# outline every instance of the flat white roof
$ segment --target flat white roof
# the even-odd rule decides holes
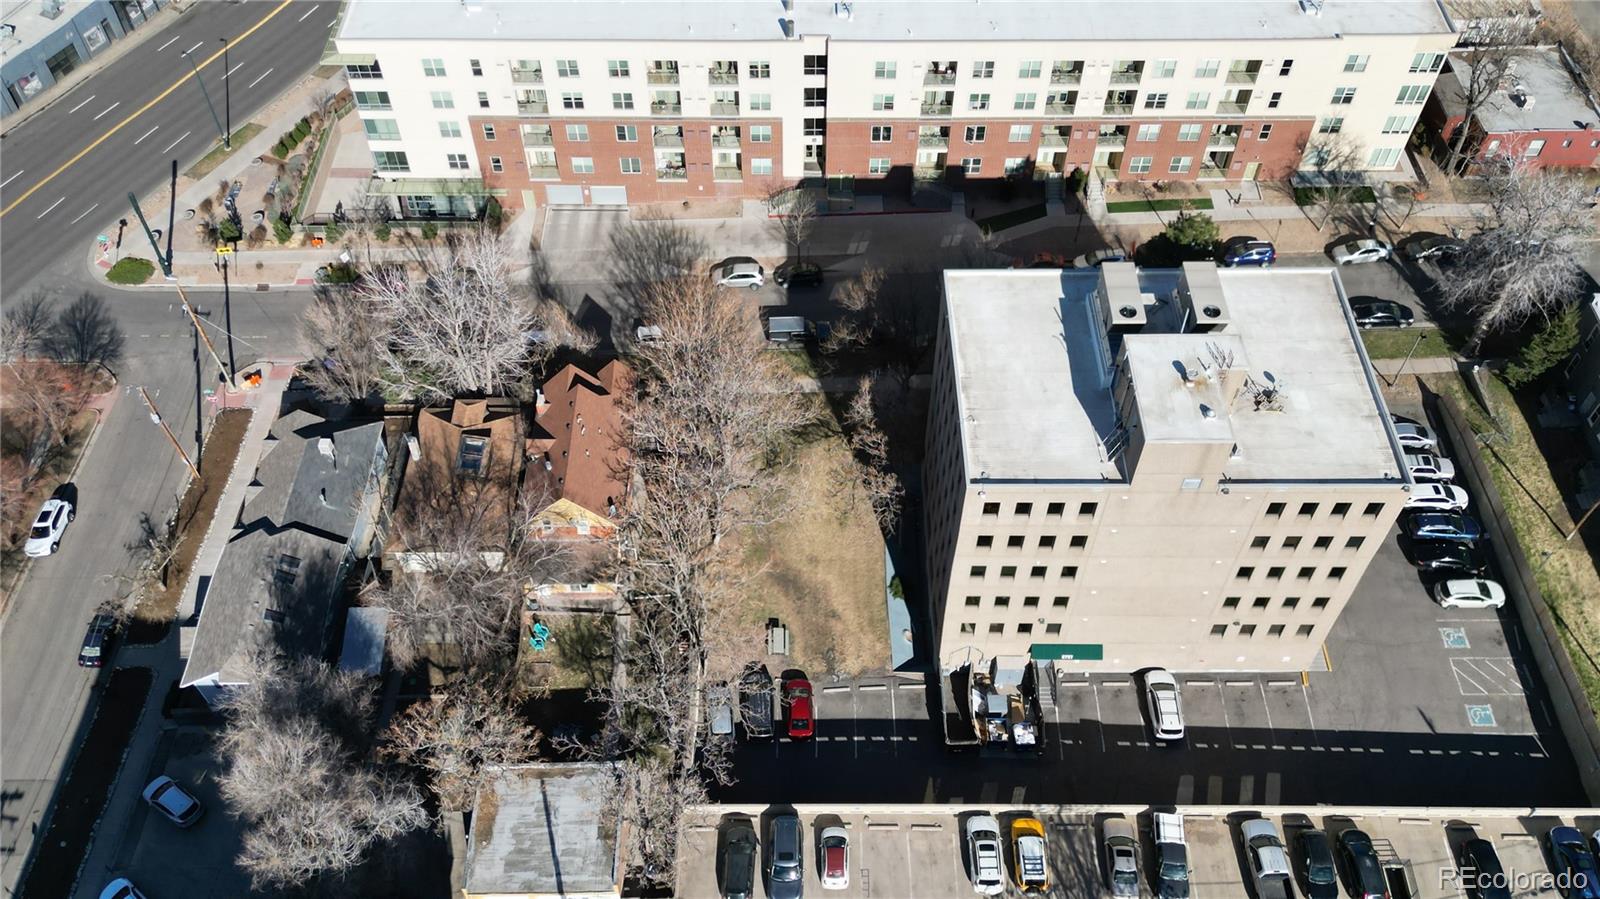
[[[1336,39],[1344,34],[1448,34],[1451,30],[1435,0],[1325,0],[1320,16],[1306,13],[1297,0],[1122,0],[1115,15],[1107,15],[1104,0],[942,0],[796,0],[788,13],[779,0],[467,0],[350,0],[339,35],[342,40],[784,40],[782,20],[792,14],[798,35],[822,35],[842,41],[1109,40],[1211,40]]]
[[[1224,331],[1179,333],[1177,309],[1169,300],[1148,308],[1150,322],[1141,333],[1122,336],[1146,440],[1233,442],[1239,449],[1225,473],[1235,480],[1288,481],[1401,480],[1400,467],[1377,392],[1346,315],[1332,269],[1220,270],[1219,277],[1231,322]],[[969,480],[1123,480],[1123,475],[1103,449],[1119,425],[1112,392],[1110,350],[1092,297],[1100,276],[1091,270],[946,271],[946,305]],[[1257,409],[1250,393],[1242,388],[1230,403],[1216,384],[1198,393],[1186,385],[1182,369],[1200,369],[1212,358],[1211,347],[1229,356],[1240,380],[1247,374],[1259,385],[1277,387],[1280,411]],[[1141,292],[1168,297],[1177,283],[1175,271],[1139,271]]]

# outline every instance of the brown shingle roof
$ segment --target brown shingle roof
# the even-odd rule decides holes
[[[514,399],[494,398],[473,400],[457,399],[448,407],[424,408],[417,418],[417,433],[420,455],[407,471],[402,500],[403,509],[415,504],[486,502],[494,508],[484,510],[496,516],[509,515],[522,469],[523,431],[519,407]],[[463,437],[487,438],[480,477],[465,474],[460,471]]]
[[[622,504],[624,488],[621,472],[626,456],[618,397],[627,389],[632,373],[621,361],[611,361],[594,376],[570,364],[558,372],[543,385],[545,404],[538,410],[537,423],[544,433],[533,436],[532,449],[546,454],[551,467],[540,485],[534,476],[544,467],[537,458],[530,472],[530,487],[544,486],[552,497],[564,498],[597,515],[612,518],[611,506]]]

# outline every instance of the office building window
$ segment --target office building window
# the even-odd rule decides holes
[[[976,630],[976,624],[968,622],[960,624],[960,634],[967,635],[975,634]]]
[[[1290,76],[1294,62],[1294,59],[1284,59],[1280,65],[1280,77]]]
[[[1258,140],[1265,141],[1269,139],[1273,130],[1273,125],[1270,123],[1265,123],[1260,126],[1258,136]]]
[[[403,151],[373,151],[374,167],[375,171],[387,173],[408,172],[409,168],[407,154]]]
[[[1341,132],[1344,121],[1344,117],[1328,117],[1320,120],[1318,124],[1318,133],[1325,134],[1335,134]]]
[[[1419,53],[1414,55],[1409,71],[1413,73],[1436,73],[1441,70],[1445,57],[1444,53]]]
[[[449,153],[447,156],[447,164],[449,169],[454,170],[470,170],[470,165],[466,154],[458,153]]]
[[[374,79],[384,77],[378,61],[374,60],[371,64],[363,65],[346,65],[347,77],[351,79]]]
[[[477,103],[479,108],[484,109],[489,108],[489,94],[485,91],[478,91],[476,95]]]
[[[1281,103],[1283,94],[1280,92],[1272,92],[1269,97],[1268,108],[1271,109],[1275,109],[1279,107]]]
[[[391,110],[392,106],[389,93],[385,91],[354,91],[353,96],[356,106],[360,110],[376,111]]]
[[[446,72],[443,60],[439,58],[422,58],[422,65],[426,77],[444,77]]]
[[[1220,59],[1206,59],[1199,62],[1196,67],[1194,77],[1199,78],[1207,78],[1214,77],[1218,74],[1220,67]]]
[[[1181,142],[1191,142],[1200,140],[1203,125],[1197,124],[1180,124],[1178,134],[1178,140]]]

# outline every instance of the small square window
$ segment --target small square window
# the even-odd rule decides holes
[[[450,153],[447,156],[447,164],[449,169],[465,171],[470,169],[470,165],[466,154]]]
[[[615,134],[617,142],[634,142],[638,140],[636,126],[632,125],[617,125],[615,128]]]
[[[628,62],[624,60],[610,60],[607,65],[609,77],[616,78],[626,78],[630,76],[630,67]]]
[[[1041,579],[1045,578],[1047,571],[1047,566],[1041,566],[1033,566],[1030,570],[1030,577],[1033,578]]]
[[[1365,537],[1360,536],[1354,536],[1347,538],[1344,549],[1351,550],[1358,550],[1363,546]]]
[[[1211,626],[1209,634],[1210,638],[1220,639],[1225,637],[1229,626],[1225,624],[1216,624]]]
[[[1336,518],[1344,518],[1348,513],[1352,505],[1347,502],[1334,503],[1329,514]]]
[[[1070,579],[1075,578],[1078,571],[1078,566],[1063,566],[1060,573],[1060,577]]]
[[[1056,537],[1053,535],[1044,535],[1039,538],[1039,549],[1053,549],[1056,542]]]
[[[965,596],[965,607],[975,607],[979,606],[981,601],[979,596],[971,595]]]
[[[1000,577],[1004,579],[1010,579],[1016,577],[1017,566],[1002,566],[1000,570]]]
[[[1307,502],[1300,505],[1298,513],[1299,517],[1306,518],[1313,517],[1317,511],[1318,503]]]
[[[1343,566],[1336,566],[1329,569],[1327,577],[1332,580],[1341,580],[1347,572],[1347,568]]]
[[[1370,518],[1375,518],[1382,514],[1384,508],[1384,504],[1380,502],[1367,503],[1363,511],[1364,516]]]
[[[1092,517],[1096,514],[1098,506],[1097,502],[1085,502],[1080,504],[1079,513],[1080,517]]]
[[[892,126],[882,125],[871,126],[870,137],[871,142],[878,143],[890,142],[892,139]]]
[[[981,535],[977,537],[976,545],[980,548],[989,548],[993,546],[993,541],[994,539],[992,535]]]
[[[993,634],[1004,634],[1004,623],[991,623],[988,628],[988,633]]]
[[[1244,624],[1239,626],[1238,636],[1244,638],[1252,638],[1256,631],[1256,624]]]
[[[1302,539],[1300,536],[1288,536],[1283,539],[1281,546],[1283,550],[1290,551],[1296,550],[1300,544]]]
[[[1315,566],[1303,566],[1298,569],[1297,574],[1297,578],[1301,580],[1309,580],[1314,576],[1315,570]]]
[[[1282,578],[1286,569],[1284,566],[1270,566],[1266,575],[1268,579],[1276,580]]]
[[[1266,536],[1257,536],[1252,539],[1251,548],[1258,550],[1264,550],[1269,546],[1270,538]]]
[[[984,502],[982,509],[982,514],[987,515],[998,515],[1000,510],[1000,504],[997,502]]]
[[[560,77],[578,77],[579,73],[579,67],[576,60],[565,59],[557,60],[558,73]]]
[[[484,109],[488,109],[490,105],[488,92],[483,91],[479,91],[476,95],[478,107]]]
[[[971,634],[975,634],[976,630],[976,624],[968,622],[960,624],[960,633],[969,635]]]
[[[1314,598],[1311,605],[1313,610],[1321,610],[1325,608],[1330,604],[1331,598],[1324,596]]]
[[[1240,566],[1236,572],[1236,579],[1247,580],[1253,576],[1255,570],[1253,566]]]
[[[1223,604],[1223,609],[1237,609],[1239,606],[1242,598],[1238,596],[1229,596],[1224,599]]]
[[[1020,502],[1015,505],[1014,511],[1016,515],[1023,516],[1031,515],[1032,506],[1032,502]]]
[[[565,126],[566,140],[572,142],[587,142],[589,139],[588,126],[585,124],[569,124]]]
[[[997,608],[1008,608],[1010,604],[1010,596],[996,596],[994,600],[994,606]]]
[[[1286,507],[1285,503],[1279,502],[1269,503],[1265,514],[1272,517],[1281,517]]]
[[[971,566],[969,576],[975,578],[983,578],[986,574],[986,566],[977,565],[975,566]]]
[[[1314,542],[1314,548],[1318,550],[1326,550],[1331,546],[1333,537],[1329,536],[1318,536]]]
[[[1022,635],[1031,634],[1033,627],[1032,623],[1025,622],[1017,624],[1017,633]]]
[[[1052,604],[1053,608],[1065,609],[1069,606],[1070,598],[1067,596],[1055,596]]]
[[[480,59],[469,59],[469,67],[472,75],[476,77],[480,77],[483,75],[483,71]]]
[[[1047,514],[1054,516],[1061,516],[1064,512],[1065,503],[1061,502],[1052,502],[1047,505]]]
[[[1284,599],[1282,603],[1282,609],[1285,611],[1291,611],[1297,608],[1300,601],[1300,597],[1290,596]]]
[[[1007,548],[1023,548],[1025,539],[1024,536],[1018,535],[1008,536],[1007,543]]]
[[[1062,630],[1062,625],[1059,623],[1048,623],[1046,626],[1045,631],[1047,635],[1059,635]]]
[[[1040,597],[1036,596],[1028,596],[1024,598],[1023,605],[1024,608],[1037,608],[1039,605]]]
[[[1314,629],[1313,625],[1306,624],[1297,626],[1296,636],[1302,638],[1309,638],[1312,634]]]
[[[1281,624],[1274,624],[1269,626],[1268,635],[1270,637],[1282,637],[1285,630],[1285,625]]]
[[[1259,596],[1254,598],[1252,605],[1252,608],[1262,610],[1268,608],[1270,602],[1270,598],[1265,596]]]
[[[498,156],[490,156],[490,163],[491,171],[495,173],[500,173],[504,171],[502,157]]]
[[[1087,535],[1072,535],[1069,540],[1069,547],[1073,549],[1082,549],[1086,547],[1087,543]]]

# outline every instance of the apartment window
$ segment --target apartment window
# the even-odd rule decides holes
[[[1025,538],[1021,535],[1013,535],[1008,537],[1008,540],[1007,544],[1008,548],[1020,549],[1024,547]]]
[[[1062,630],[1062,625],[1059,623],[1047,623],[1045,629],[1045,634],[1052,636],[1059,635]]]
[[[1220,59],[1206,59],[1199,62],[1196,67],[1194,77],[1201,78],[1215,77],[1218,73],[1220,68]]]
[[[1344,121],[1344,117],[1329,117],[1319,120],[1318,127],[1318,133],[1325,134],[1335,134],[1341,132]]]
[[[1030,568],[1030,578],[1041,579],[1041,580],[1045,578],[1047,573],[1047,566],[1034,566]]]
[[[612,92],[613,109],[618,110],[632,110],[635,108],[633,94],[630,92]]]
[[[1239,606],[1242,598],[1238,596],[1227,596],[1223,602],[1223,608],[1227,610],[1237,609]]]
[[[1270,538],[1266,536],[1257,536],[1252,539],[1251,545],[1251,549],[1258,550],[1265,550],[1268,546],[1270,542]]]
[[[991,535],[979,535],[976,539],[976,546],[979,548],[992,548],[994,537]]]
[[[1269,637],[1281,638],[1285,630],[1285,625],[1279,624],[1269,625],[1268,634]]]
[[[1269,503],[1265,514],[1270,517],[1280,517],[1284,512],[1286,507],[1285,503],[1279,502]]]
[[[569,124],[565,126],[566,141],[575,142],[587,142],[589,138],[588,128],[586,124]]]
[[[823,136],[825,133],[825,120],[820,118],[807,118],[803,120],[803,134],[806,136]]]
[[[1269,139],[1273,130],[1273,125],[1270,123],[1265,123],[1260,126],[1258,136],[1258,140],[1265,141]]]
[[[1009,132],[1009,142],[1027,142],[1031,141],[1032,129],[1032,125],[1011,125]]]
[[[991,623],[988,627],[988,633],[998,635],[1004,634],[1004,623]]]
[[[1018,78],[1039,78],[1042,74],[1042,60],[1026,60],[1019,63]]]
[[[873,101],[873,109],[877,111],[894,110],[894,94],[875,94]]]
[[[594,163],[592,157],[572,157],[571,162],[572,170],[574,174],[590,174],[594,172]]]
[[[1347,105],[1352,103],[1355,98],[1357,90],[1355,87],[1338,87],[1334,89],[1330,102],[1335,105]]]
[[[1169,95],[1165,92],[1154,92],[1145,94],[1144,104],[1144,108],[1154,110],[1166,109]]]
[[[1445,58],[1444,53],[1419,53],[1414,55],[1409,71],[1413,73],[1436,73],[1440,71]]]
[[[1128,170],[1130,174],[1143,174],[1151,171],[1153,161],[1153,157],[1147,156],[1137,156],[1131,158],[1129,163]]]
[[[1341,519],[1347,515],[1352,505],[1347,502],[1340,502],[1335,504],[1331,507],[1330,516]]]
[[[1279,107],[1281,103],[1283,94],[1280,92],[1272,92],[1269,97],[1268,108],[1271,109],[1275,109]]]
[[[1056,542],[1056,535],[1043,535],[1039,537],[1038,546],[1041,550],[1045,550],[1054,549]]]
[[[1331,598],[1326,596],[1314,597],[1311,605],[1313,610],[1321,610],[1325,608],[1330,604]]]
[[[379,172],[409,172],[408,155],[403,151],[373,151],[374,169]]]
[[[557,59],[557,64],[558,76],[563,77],[579,77],[579,68],[577,60],[567,59]]]
[[[580,110],[585,108],[583,96],[581,93],[562,93],[562,104],[564,109],[573,110]]]
[[[970,567],[969,576],[973,578],[982,578],[986,576],[986,566],[980,565],[976,565]]]
[[[1022,622],[1017,625],[1017,633],[1020,635],[1024,635],[1031,634],[1033,628],[1033,624],[1028,622]]]
[[[1364,517],[1373,518],[1378,517],[1383,512],[1384,504],[1380,502],[1372,502],[1365,505],[1363,512]]]
[[[986,126],[979,125],[975,126],[968,125],[965,129],[964,138],[967,143],[975,143],[984,142],[986,138]]]
[[[1278,580],[1282,578],[1286,570],[1284,566],[1272,566],[1268,569],[1266,577],[1272,580]]]
[[[960,624],[960,634],[967,635],[975,634],[977,624],[968,622]]]
[[[770,111],[772,107],[772,95],[769,93],[753,93],[748,95],[749,99],[749,109],[752,111]]]
[[[1352,536],[1346,539],[1345,546],[1346,550],[1358,550],[1364,545],[1364,537],[1360,536]]]
[[[492,172],[497,173],[503,172],[503,161],[501,156],[490,156],[490,167]]]
[[[1186,109],[1192,110],[1205,109],[1209,108],[1210,96],[1208,92],[1191,92],[1188,96],[1186,103]]]
[[[988,110],[990,107],[991,95],[987,93],[974,93],[969,95],[969,110]]]
[[[870,136],[870,140],[875,143],[883,143],[891,141],[892,137],[892,126],[878,125],[871,126]]]
[[[497,130],[494,124],[490,123],[483,123],[481,127],[483,136],[485,141],[495,141],[497,138]],[[441,136],[443,136],[443,125],[448,123],[441,123]],[[457,123],[451,122],[450,125],[454,126]]]
[[[1337,566],[1330,568],[1327,577],[1331,580],[1341,580],[1344,576],[1347,570],[1345,566]]]
[[[1080,518],[1091,518],[1097,513],[1098,507],[1098,502],[1081,502],[1078,514]]]
[[[1534,158],[1540,155],[1547,141],[1543,139],[1536,139],[1530,141],[1523,150],[1522,155],[1523,158]]]
[[[1178,156],[1172,158],[1169,164],[1169,173],[1187,173],[1191,170],[1192,164],[1192,157],[1186,156]]]
[[[995,65],[993,61],[975,61],[973,65],[972,77],[980,79],[990,79],[994,77],[994,67]]]
[[[1177,59],[1159,59],[1154,61],[1152,68],[1152,78],[1172,78],[1175,74],[1177,63]]]
[[[1383,169],[1392,169],[1397,165],[1402,151],[1398,148],[1381,148],[1373,150],[1369,156],[1369,167]],[[1544,141],[1537,141],[1542,145]]]
[[[353,79],[374,79],[384,77],[378,61],[374,60],[370,65],[346,65],[347,77]]]
[[[1014,99],[1014,110],[1034,110],[1037,104],[1037,93],[1033,92],[1024,92],[1015,94]]]
[[[1229,626],[1225,624],[1216,624],[1211,626],[1209,637],[1216,639],[1220,639],[1225,637]]]
[[[468,170],[470,167],[468,160],[467,155],[462,153],[449,153],[447,156],[447,164],[449,169],[454,170]]]
[[[440,109],[449,109],[454,108],[453,97],[451,93],[447,91],[434,91],[430,93],[431,104],[433,108]]]
[[[1257,628],[1256,624],[1243,624],[1239,626],[1238,636],[1245,639],[1253,638]]]
[[[638,140],[636,126],[632,125],[616,125],[615,131],[616,140],[620,142],[634,142]]]
[[[891,166],[890,158],[886,157],[873,157],[869,159],[868,170],[870,174],[875,174],[880,175],[889,173]]]
[[[752,125],[749,130],[750,140],[755,143],[770,143],[772,140],[772,125]]]
[[[1315,566],[1305,566],[1298,569],[1297,578],[1301,580],[1309,580],[1314,576],[1315,570]]]
[[[1031,515],[1033,503],[1029,502],[1017,502],[1014,508],[1014,514],[1020,516],[1027,516]]]
[[[810,108],[822,107],[826,105],[826,88],[808,87],[804,89],[804,106]]]
[[[1000,511],[1000,503],[996,502],[984,502],[982,509],[982,514],[987,515],[998,515]]]
[[[1197,141],[1201,138],[1202,128],[1202,124],[1179,124],[1178,141],[1183,142]]]
[[[1291,552],[1297,550],[1302,540],[1301,536],[1289,536],[1283,538],[1281,545],[1282,550]]]
[[[747,73],[750,78],[755,79],[769,79],[771,75],[770,61],[753,61],[748,63],[747,68]]]
[[[1067,566],[1063,566],[1060,573],[1061,578],[1070,579],[1075,578],[1078,571],[1078,566],[1072,565]]]
[[[623,174],[640,174],[642,171],[641,157],[624,157],[619,160],[620,169]]]
[[[893,79],[897,77],[897,63],[893,61],[878,61],[874,63],[874,77],[877,79]]]
[[[996,596],[994,600],[994,608],[1008,608],[1010,604],[1010,596]]]
[[[1047,505],[1047,515],[1054,516],[1060,516],[1064,514],[1065,503],[1061,502],[1052,502]]]
[[[1270,598],[1265,596],[1259,596],[1254,598],[1252,605],[1253,609],[1263,610],[1267,608],[1270,602]]]
[[[1294,596],[1284,597],[1281,607],[1283,611],[1291,611],[1297,608],[1300,601],[1300,597]]]
[[[383,91],[353,91],[353,97],[357,108],[361,110],[379,111],[392,109],[389,92]]]
[[[1069,596],[1054,596],[1052,603],[1052,607],[1058,609],[1064,609],[1068,608],[1070,600]]]
[[[365,119],[363,122],[367,136],[371,140],[398,140],[401,138],[397,120],[391,119]],[[460,136],[458,126],[455,134],[442,136]],[[441,123],[441,132],[444,124],[454,125],[454,123]]]
[[[1347,56],[1343,68],[1343,72],[1365,72],[1369,61],[1369,55],[1363,54],[1353,54]]]
[[[1236,572],[1236,579],[1247,580],[1253,576],[1255,570],[1253,566],[1240,566]]]
[[[979,596],[973,595],[969,595],[965,597],[965,607],[978,607],[981,601]]]
[[[1006,566],[1002,566],[1000,570],[1000,577],[1003,579],[1012,579],[1016,577],[1017,566],[1011,565]]]
[[[826,55],[805,55],[803,61],[803,72],[807,75],[825,75],[827,72],[827,59]]]
[[[1296,636],[1300,638],[1309,638],[1312,634],[1314,629],[1313,625],[1306,624],[1297,626]]]
[[[1286,59],[1281,62],[1279,76],[1283,77],[1290,76],[1294,62],[1294,59]]]
[[[608,72],[609,76],[613,78],[625,78],[629,77],[631,73],[628,61],[624,60],[609,60],[607,64]]]
[[[425,58],[421,60],[425,77],[444,77],[446,72],[443,60],[439,58]]]
[[[1313,546],[1315,550],[1324,551],[1331,547],[1333,538],[1329,536],[1320,536],[1315,539]]]
[[[1161,124],[1141,124],[1136,134],[1136,140],[1140,142],[1150,142],[1159,140],[1161,129]]]
[[[1399,89],[1395,102],[1401,105],[1420,105],[1425,103],[1430,91],[1430,86],[1425,84],[1405,85]]]
[[[1309,518],[1315,515],[1319,504],[1311,502],[1305,502],[1300,505],[1298,513],[1299,517],[1304,518]]]

